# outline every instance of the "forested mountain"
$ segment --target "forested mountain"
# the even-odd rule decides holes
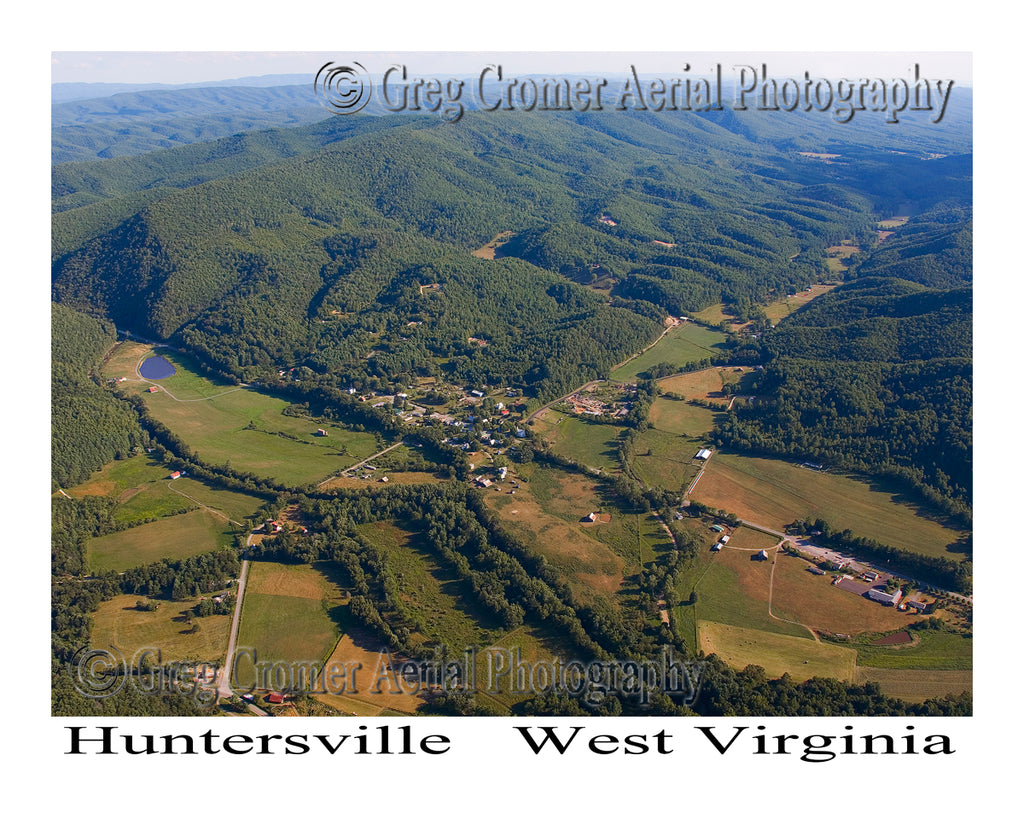
[[[891,276],[935,287],[954,287],[972,282],[972,221],[970,208],[954,205],[931,210],[912,219],[857,267],[856,274],[862,276]]]
[[[723,443],[740,449],[797,456],[874,474],[893,474],[917,489],[925,497],[964,522],[969,522],[972,499],[972,347],[971,288],[939,290],[897,279],[865,278],[831,291],[781,323],[764,339],[770,361],[757,380],[757,400],[726,419],[719,430]],[[969,278],[969,271],[948,262],[960,279]]]
[[[311,83],[270,88],[237,87],[131,90],[104,97],[64,101],[54,104],[51,111],[52,134],[51,157],[54,164],[133,155],[213,139],[251,130],[311,123],[329,116],[314,96]]]
[[[301,364],[336,380],[430,372],[442,362],[460,381],[505,381],[547,396],[598,375],[655,336],[664,311],[698,310],[723,299],[760,301],[821,279],[825,247],[847,237],[869,241],[874,206],[870,189],[880,166],[906,164],[908,157],[876,151],[858,183],[857,162],[836,165],[807,161],[788,148],[748,139],[737,119],[719,125],[712,116],[468,114],[456,124],[430,117],[336,118],[307,127],[247,135],[112,162],[65,166],[56,173],[54,298],[150,337],[178,339],[223,370],[249,380],[279,366]],[[956,198],[961,180],[940,163],[914,158],[915,169],[937,194]],[[496,261],[473,259],[468,252],[505,230],[517,234]],[[584,287],[600,280],[603,295]]]
[[[113,326],[54,303],[51,312],[51,365],[52,369],[51,428],[52,477],[55,486],[69,486],[85,480],[90,473],[117,457],[125,456],[142,443],[143,433],[132,410],[90,379],[90,373],[116,338]]]

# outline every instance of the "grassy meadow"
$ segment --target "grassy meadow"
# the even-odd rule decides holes
[[[233,546],[236,528],[208,510],[198,509],[186,513],[172,516],[117,532],[89,539],[86,544],[87,561],[90,572],[96,574],[108,571],[121,571],[165,559],[177,560],[222,548]]]
[[[177,373],[156,383],[160,389],[154,393],[147,392],[151,382],[141,381],[133,370],[120,388],[141,393],[154,417],[180,437],[207,462],[274,478],[286,484],[299,486],[320,480],[373,454],[378,448],[377,438],[369,433],[355,432],[337,424],[282,414],[289,402],[250,389],[218,382],[201,375],[189,357],[156,348],[158,352],[174,364]],[[127,367],[146,357],[146,345],[134,345],[134,350],[118,350],[108,363],[104,371],[110,378],[125,373]],[[319,428],[327,429],[328,435],[322,438],[316,434]]]
[[[656,364],[666,363],[675,366],[681,366],[688,363],[714,357],[725,352],[725,333],[690,322],[684,322],[668,330],[663,338],[647,351],[615,368],[609,375],[611,380],[622,382],[632,382],[637,380],[639,374],[644,372]]]

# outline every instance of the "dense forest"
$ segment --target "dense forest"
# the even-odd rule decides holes
[[[116,338],[113,326],[108,322],[80,314],[59,304],[53,304],[51,312],[51,471],[54,488],[73,485],[86,479],[89,474],[115,458],[125,457],[143,443],[144,435],[130,409],[92,380],[90,374]]]
[[[956,243],[935,248],[945,275],[958,286],[945,291],[909,281],[862,276],[866,268],[881,272],[872,265],[874,254],[860,267],[861,277],[817,299],[767,333],[763,342],[767,363],[754,384],[757,399],[724,418],[717,431],[722,444],[748,451],[801,457],[870,474],[894,476],[948,514],[969,526],[972,503],[972,301],[970,260]],[[955,232],[969,239],[969,226],[960,225]],[[902,242],[897,253],[915,244]]]
[[[234,137],[106,163],[61,165],[54,173],[54,299],[146,336],[179,341],[218,369],[248,381],[267,378],[278,366],[308,366],[324,382],[344,387],[354,379],[379,378],[397,385],[404,375],[443,372],[464,383],[507,383],[544,399],[601,374],[654,338],[664,314],[701,309],[716,302],[761,302],[824,278],[824,248],[845,238],[868,242],[877,204],[873,176],[909,162],[905,155],[881,155],[840,165],[802,161],[770,142],[747,139],[739,122],[646,115],[611,117],[597,115],[495,116],[469,114],[455,127],[425,117],[366,117]],[[955,197],[962,186],[958,169],[915,159],[914,173],[938,196]],[[505,230],[515,234],[492,262],[467,253]]]

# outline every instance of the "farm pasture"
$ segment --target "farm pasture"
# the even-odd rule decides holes
[[[158,601],[159,607],[153,612],[137,610],[136,603],[145,597],[141,595],[119,595],[109,600],[103,601],[92,615],[91,645],[96,647],[115,646],[128,662],[142,648],[151,648],[160,652],[160,662],[189,661],[223,663],[229,635],[231,617],[227,615],[213,615],[193,620],[201,626],[196,633],[187,633],[191,626],[184,621],[197,600],[175,601]]]
[[[710,358],[723,353],[726,348],[725,342],[727,337],[724,333],[690,322],[684,322],[669,329],[662,339],[645,352],[614,369],[609,376],[611,380],[623,382],[635,382],[639,374],[645,372],[655,365],[664,363],[674,366],[682,366],[688,363]]]
[[[971,693],[973,689],[973,672],[956,670],[892,669],[877,668],[858,666],[856,672],[856,682],[860,683],[873,682],[878,684],[884,694],[913,703],[921,703],[928,699],[940,698],[948,694],[958,694],[964,691]]]
[[[616,425],[595,423],[549,408],[532,421],[534,433],[551,442],[552,448],[555,453],[584,465],[611,473],[620,471],[618,459],[618,438],[624,428]]]
[[[820,472],[785,461],[718,452],[710,460],[691,497],[714,508],[722,508],[744,519],[781,531],[795,520],[822,518],[839,530],[849,528],[857,535],[868,537],[888,545],[925,555],[944,556],[950,554],[946,547],[956,541],[963,533],[917,513],[913,507],[897,501],[897,495],[881,487],[878,481],[872,483],[832,472]]]
[[[733,668],[742,669],[749,665],[762,666],[769,678],[776,678],[788,673],[796,683],[814,677],[827,677],[853,682],[856,672],[856,652],[851,649],[787,635],[702,620],[699,624],[700,646],[706,654],[716,654]]]
[[[832,575],[814,575],[806,570],[810,563],[800,558],[780,551],[776,562],[773,586],[773,605],[798,614],[797,619],[815,629],[834,633],[855,635],[864,632],[881,632],[907,626],[920,617],[847,592],[831,586]]]
[[[175,375],[161,380],[159,392],[149,393],[131,379],[120,386],[131,391],[140,391],[154,417],[182,439],[206,461],[214,465],[228,464],[233,468],[271,477],[290,485],[303,485],[349,466],[377,452],[378,442],[372,434],[349,430],[341,425],[307,417],[283,415],[288,402],[250,388],[215,382],[201,375],[186,356],[169,352],[163,353],[177,368]],[[318,428],[327,429],[328,437],[316,436]]]
[[[94,574],[110,571],[120,571],[165,559],[180,559],[234,545],[234,531],[232,525],[207,510],[198,509],[169,517],[91,539],[86,542],[87,563]]]

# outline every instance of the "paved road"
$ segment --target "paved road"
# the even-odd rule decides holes
[[[217,677],[217,687],[218,695],[225,699],[230,699],[235,693],[230,686],[230,678],[236,647],[237,637],[245,585],[249,565],[249,561],[243,559],[238,582],[235,607],[233,615],[225,664],[219,671]],[[251,535],[246,539],[246,546],[249,547]]]

